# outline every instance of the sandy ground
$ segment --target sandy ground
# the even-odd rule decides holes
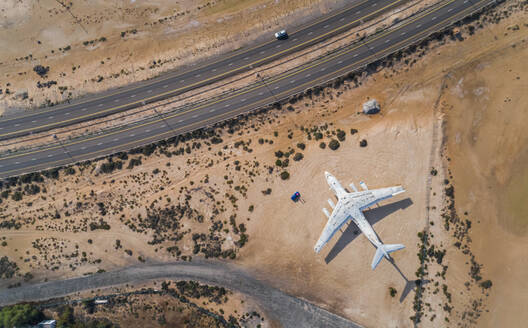
[[[176,2],[166,0],[148,1],[138,0],[98,1],[9,0],[0,2],[0,87],[3,91],[0,100],[1,106],[35,106],[45,103],[45,98],[52,102],[88,93],[99,91],[152,77],[162,72],[205,57],[233,50],[282,26],[290,26],[304,22],[343,5],[344,1],[297,0],[289,1],[257,0],[235,1],[231,0],[205,1],[180,0]],[[35,65],[50,66],[46,79],[39,79],[33,69]],[[57,81],[56,85],[37,89],[36,82]]]
[[[383,242],[404,243],[407,249],[394,253],[395,264],[407,280],[414,280],[418,266],[418,233],[424,229],[427,217],[436,224],[430,227],[434,243],[448,250],[445,261],[450,265],[445,280],[434,275],[442,268],[431,264],[423,300],[431,305],[421,325],[434,327],[445,324],[444,316],[454,325],[469,323],[460,317],[470,301],[481,299],[489,311],[477,322],[493,326],[510,319],[513,326],[522,319],[516,315],[523,303],[521,248],[511,247],[524,241],[524,221],[515,218],[526,209],[520,205],[503,220],[492,214],[511,206],[502,199],[494,205],[491,189],[514,193],[523,186],[510,182],[526,176],[523,165],[525,138],[510,125],[521,121],[522,109],[501,117],[484,110],[507,106],[522,108],[525,103],[520,91],[526,86],[521,70],[525,51],[526,26],[520,25],[524,18],[520,13],[496,25],[486,26],[471,37],[464,31],[465,42],[448,41],[442,46],[436,44],[411,67],[400,65],[394,70],[386,69],[363,80],[360,88],[350,89],[348,84],[338,90],[326,90],[323,96],[297,101],[292,112],[285,109],[256,116],[233,134],[223,131],[220,145],[205,144],[191,151],[192,141],[187,142],[191,154],[168,157],[157,152],[149,157],[142,156],[142,164],[130,170],[125,168],[110,174],[94,174],[100,163],[89,164],[71,176],[61,173],[59,180],[45,180],[46,193],[23,197],[20,202],[5,198],[0,207],[3,222],[12,218],[23,224],[18,230],[3,228],[0,235],[7,243],[1,252],[19,264],[21,274],[31,271],[37,280],[74,276],[103,269],[108,270],[142,260],[163,261],[175,258],[165,248],[177,245],[182,252],[177,258],[193,254],[192,233],[213,231],[225,250],[235,250],[237,263],[255,272],[257,276],[289,293],[300,296],[365,326],[410,326],[415,292],[405,293],[406,281],[390,263],[383,261],[373,273],[369,266],[375,250],[363,236],[355,234],[353,224],[341,236],[339,232],[319,256],[313,253],[313,247],[325,223],[321,209],[332,196],[325,183],[323,171],[330,171],[344,184],[363,180],[372,188],[401,184],[408,192],[365,213]],[[462,110],[453,113],[467,116],[459,121],[448,111],[446,132],[450,159],[448,168],[454,177],[459,212],[468,211],[473,220],[471,249],[483,267],[482,275],[494,282],[488,299],[475,283],[465,292],[468,256],[452,246],[455,241],[449,232],[443,231],[440,207],[444,204],[442,178],[451,178],[448,170],[431,179],[431,166],[441,169],[439,128],[449,104]],[[176,221],[182,226],[168,232],[161,230],[160,235],[182,238],[149,245],[156,232],[152,227],[138,233],[131,228],[132,223],[138,227],[149,210],[167,207],[172,204],[179,204],[192,211]],[[290,149],[304,153],[305,158],[281,170],[276,167],[276,151]],[[356,113],[370,96],[380,101],[383,113],[369,117]],[[320,141],[328,142],[337,128],[346,131],[346,139],[336,151],[319,148]],[[434,292],[436,282],[447,285],[453,296],[454,312],[444,311],[445,296]],[[326,125],[321,141],[309,140],[301,129]],[[233,213],[237,224],[244,223],[249,239],[245,246],[239,247],[240,234],[230,222]],[[112,227],[108,230],[82,230],[91,223],[98,223],[101,217]],[[487,138],[498,140],[492,161],[488,161]],[[50,245],[40,253],[32,244],[38,237]],[[295,191],[300,191],[305,202],[293,203],[288,197]],[[475,164],[491,163],[481,171],[467,169],[469,160]],[[503,257],[489,255],[508,253],[511,270],[504,270]],[[489,207],[480,218],[478,209],[483,198]],[[69,254],[77,252],[87,251],[84,262]],[[281,180],[278,173],[285,169],[291,174],[289,180]],[[511,167],[508,154],[520,154]],[[488,190],[489,176],[500,178]],[[389,296],[389,287],[397,288],[397,297]],[[361,139],[369,141],[366,148],[358,147]],[[215,222],[223,222],[223,228],[214,231]],[[302,141],[307,148],[301,151],[296,145]],[[504,129],[493,123],[504,119]],[[474,125],[474,115],[480,118],[481,125]],[[102,215],[98,203],[102,203],[107,212]],[[134,251],[132,256],[124,255],[125,248]],[[271,195],[262,195],[265,188],[271,188]],[[351,136],[351,127],[360,131]],[[520,30],[507,29],[519,24]],[[476,189],[475,183],[487,187]]]
[[[448,155],[451,159],[449,166],[454,178],[458,213],[467,212],[475,224],[471,234],[473,240],[472,248],[476,256],[481,259],[484,275],[494,283],[488,305],[489,313],[485,313],[480,322],[480,327],[495,327],[499,326],[520,327],[525,325],[528,315],[524,310],[528,301],[528,285],[526,278],[528,271],[528,261],[526,257],[526,246],[528,242],[528,209],[526,200],[528,176],[528,133],[525,127],[528,111],[528,98],[526,94],[528,74],[526,63],[528,52],[527,44],[524,42],[473,62],[454,73],[449,79],[449,88],[442,100],[445,104],[447,117]],[[523,33],[526,38],[527,31],[525,26],[520,32],[503,31],[510,34]]]

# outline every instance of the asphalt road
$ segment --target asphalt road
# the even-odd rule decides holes
[[[301,299],[293,297],[258,280],[232,265],[216,261],[195,261],[191,262],[181,262],[141,266],[125,268],[117,271],[91,275],[72,279],[55,281],[9,289],[0,290],[0,306],[22,302],[44,300],[68,295],[77,292],[119,285],[137,283],[157,279],[197,280],[205,283],[217,285],[246,294],[256,300],[270,318],[283,326],[292,328],[309,327],[342,328],[346,327],[359,328],[356,324]]]
[[[363,21],[369,20],[388,10],[395,8],[409,0],[357,0],[340,10],[326,15],[310,23],[291,31],[289,40],[276,41],[271,34],[267,41],[207,61],[201,64],[164,75],[158,78],[76,101],[69,104],[35,111],[31,113],[22,113],[0,119],[0,140],[2,140],[48,130],[73,124],[116,113],[139,106],[144,102],[148,103],[181,94],[188,91],[232,76],[298,51],[358,25]]]
[[[99,135],[47,146],[37,150],[19,151],[9,154],[2,154],[0,158],[0,177],[7,177],[84,160],[126,150],[222,121],[274,102],[278,99],[300,92],[310,87],[362,67],[375,60],[413,43],[459,20],[478,9],[494,2],[494,0],[448,0],[440,5],[411,19],[405,21],[396,28],[380,33],[357,44],[353,45],[296,69],[268,79],[266,82],[228,94],[219,99],[215,99],[190,108],[185,108],[168,115]]]

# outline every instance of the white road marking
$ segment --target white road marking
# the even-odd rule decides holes
[[[362,11],[357,11],[356,14],[360,14],[361,12]]]
[[[242,101],[240,102],[244,102],[248,99],[244,98],[240,100]]]
[[[228,66],[232,66],[233,64],[234,63],[229,63]]]
[[[17,127],[21,125],[20,124],[16,124],[13,126]]]
[[[390,39],[388,39],[384,41],[386,42],[384,43],[388,43],[390,40]]]
[[[183,122],[184,121],[180,119],[178,122],[179,123]]]
[[[148,90],[147,93],[150,93],[154,90]]]
[[[277,45],[276,48],[280,48],[281,45]]]
[[[102,103],[98,105],[98,107],[102,107],[104,105]]]
[[[343,21],[345,18],[344,17],[339,20],[339,21]]]
[[[227,104],[223,107],[227,107],[226,108],[230,106],[231,105]]]
[[[214,107],[213,109],[210,109],[209,112],[211,113],[215,111]]]
[[[135,94],[134,94],[129,97],[132,98],[136,96]]]
[[[306,77],[310,77],[312,75],[310,74],[306,74]]]
[[[344,62],[340,60],[339,62],[338,60],[338,64],[342,64]]]
[[[324,28],[328,28],[330,26],[328,24],[324,26]]]
[[[280,87],[277,86],[273,89],[278,89]]]
[[[468,0],[466,0],[463,2],[464,4],[468,2]]]
[[[85,150],[87,148],[84,146],[80,148],[83,150]]]
[[[32,161],[36,161],[36,158],[32,158]]]
[[[186,80],[181,79],[183,80],[180,80],[180,83],[182,83]]]
[[[297,41],[297,38],[295,38],[291,41]]]
[[[264,54],[266,52],[264,51],[260,51],[260,54]]]
[[[168,86],[169,85],[164,85],[163,88],[167,88]]]
[[[435,16],[431,18],[433,19],[431,20],[434,20],[438,17]]]
[[[145,132],[148,133],[152,130],[149,129],[146,129]]]
[[[133,137],[135,136],[135,134],[131,134],[128,136]]]
[[[21,163],[17,161],[17,162],[14,163],[17,164],[17,165]]]
[[[402,36],[406,34],[406,32],[403,32],[399,35],[403,35]]]
[[[353,55],[353,57],[357,57],[359,55],[357,53]]]
[[[66,112],[68,113],[65,113],[65,115],[70,115],[70,112]]]
[[[32,123],[36,123],[36,120],[33,120]]]
[[[96,145],[101,146],[102,144],[102,142],[100,142]]]
[[[244,60],[248,60],[249,58],[250,57],[245,57]]]
[[[377,4],[378,3],[374,3],[373,2],[372,7],[375,7]]]
[[[199,116],[196,114],[191,117],[193,118],[197,118]]]
[[[321,68],[320,71],[325,71],[327,69],[325,68]]]
[[[419,24],[415,27],[418,28],[419,28],[423,25],[421,24]]]
[[[290,82],[291,84],[295,83],[295,80],[291,80]]]
[[[448,12],[451,12],[452,10],[452,8],[450,8],[449,7]]]
[[[216,72],[217,71],[216,67],[215,69],[212,69],[212,72]]]
[[[162,127],[163,128],[167,127],[168,126],[164,124],[160,126]]]
[[[49,116],[48,119],[53,119],[53,116]]]
[[[259,95],[262,96],[263,94],[263,92],[259,92]]]
[[[115,99],[114,102],[118,102],[119,100],[120,99]]]
[[[113,141],[115,142],[119,140],[118,138],[114,138]]]
[[[308,35],[312,35],[313,33],[311,30],[308,34]]]
[[[371,50],[372,50],[375,48],[373,47],[368,48]]]
[[[202,75],[200,74],[196,74],[195,77],[200,77]]]
[[[81,111],[86,111],[88,109],[86,108],[82,108]]]
[[[47,156],[49,158],[53,156],[54,155],[50,154]]]

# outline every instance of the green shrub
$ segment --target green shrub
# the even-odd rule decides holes
[[[290,175],[289,172],[285,171],[284,171],[282,172],[281,172],[280,176],[282,180],[286,180],[289,179]]]
[[[346,136],[346,134],[343,130],[339,130],[338,128],[337,133],[337,137],[339,141],[344,141]]]
[[[16,305],[3,307],[0,313],[0,327],[18,327],[28,325],[33,325],[44,319],[43,313],[29,304],[18,304]]]
[[[320,146],[321,149],[325,149],[326,147],[326,143],[325,142],[321,142],[319,146]]]
[[[340,145],[339,141],[338,141],[334,139],[332,139],[329,143],[328,145],[330,149],[335,150],[337,150],[340,146]]]
[[[486,280],[482,282],[481,281],[480,286],[485,289],[489,289],[492,285],[492,284],[491,280]]]
[[[14,201],[18,201],[22,200],[23,195],[22,194],[20,191],[16,191],[12,196],[12,198]]]
[[[359,145],[361,146],[359,147],[366,147],[367,145],[367,141],[364,139],[361,140]]]
[[[293,158],[294,161],[299,161],[303,159],[304,157],[302,153],[296,153]]]

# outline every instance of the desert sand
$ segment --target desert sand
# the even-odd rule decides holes
[[[464,41],[449,40],[435,41],[408,58],[411,65],[404,62],[361,78],[359,88],[349,81],[337,89],[326,88],[319,96],[298,100],[289,111],[288,106],[251,117],[246,123],[216,130],[223,141],[192,140],[158,149],[151,155],[129,154],[122,168],[106,174],[101,172],[102,160],[75,168],[70,176],[62,169],[59,178],[38,183],[42,192],[14,201],[15,186],[0,205],[3,222],[13,219],[21,227],[0,229],[0,238],[8,243],[0,251],[19,266],[19,278],[0,281],[3,287],[22,280],[27,271],[35,277],[28,281],[69,277],[146,261],[189,260],[189,256],[205,256],[211,249],[253,272],[258,277],[287,292],[306,299],[365,326],[411,326],[415,303],[422,304],[421,326],[517,324],[523,322],[522,304],[526,299],[522,278],[526,268],[520,245],[526,243],[523,198],[494,197],[497,190],[513,196],[523,188],[526,135],[521,129],[526,105],[525,88],[526,30],[522,11],[496,24],[487,24],[472,34],[466,25],[460,30]],[[370,188],[402,184],[407,192],[365,213],[383,242],[405,244],[407,248],[394,254],[395,266],[384,260],[373,273],[369,265],[375,251],[365,237],[355,232],[353,224],[335,236],[319,256],[312,249],[326,221],[321,210],[333,196],[324,179],[324,170],[332,172],[344,184],[364,180]],[[458,239],[444,225],[445,206],[450,200],[444,188],[453,185],[458,216],[473,223],[463,238],[465,249],[453,246]],[[424,229],[429,233],[431,245],[444,254],[442,263],[429,260],[422,294],[416,294],[413,282],[420,267],[420,236]],[[468,277],[472,253],[484,280],[490,279],[494,286],[486,290]],[[381,103],[382,113],[372,116],[359,114],[363,102],[373,97]],[[321,142],[329,143],[339,128],[347,134],[337,150],[319,147]],[[287,167],[277,167],[277,151],[288,152],[292,150]],[[185,209],[183,216],[162,214],[172,205]],[[289,197],[295,191],[300,191],[305,202],[293,203]],[[150,215],[164,220],[159,225],[144,219]],[[32,246],[38,238],[50,248]],[[293,161],[293,153],[303,153],[303,160]],[[190,149],[181,155],[166,154],[181,149]],[[290,178],[282,181],[280,172],[289,171]],[[397,289],[396,297],[390,297],[389,287]],[[134,158],[142,164],[127,168]],[[323,139],[315,141],[315,132],[321,132]],[[363,138],[369,143],[365,148],[358,145]],[[247,234],[247,242],[241,244],[242,234]],[[178,222],[168,230],[167,222]]]

